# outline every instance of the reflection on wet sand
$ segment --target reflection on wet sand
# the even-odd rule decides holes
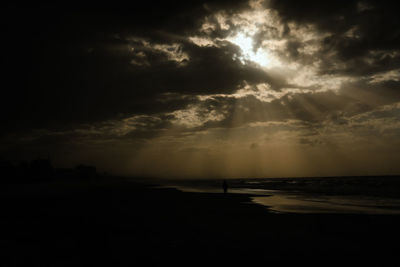
[[[277,194],[266,197],[263,196],[259,197],[252,197],[252,201],[262,205],[267,206],[269,210],[276,212],[305,213],[341,213],[364,214],[400,214],[400,207],[393,204],[395,203],[382,203],[378,206],[377,202],[371,199],[370,200],[358,198],[345,198],[340,196],[320,197],[315,196],[312,198],[302,195],[278,194]]]
[[[274,190],[247,188],[232,188],[229,193],[238,194],[246,194],[253,195],[252,200],[254,203],[266,206],[269,211],[280,213],[313,213],[364,214],[400,214],[400,199],[386,198],[370,197],[357,195],[353,196],[323,195],[312,194],[301,192],[290,192],[278,190]],[[221,189],[213,187],[179,186],[168,186],[184,192],[211,193],[222,193]]]

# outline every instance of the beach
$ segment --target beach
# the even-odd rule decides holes
[[[305,263],[309,265],[329,266],[354,264],[363,265],[387,266],[397,258],[400,216],[396,215],[322,214],[275,213],[251,201],[251,194],[234,194],[182,192],[172,188],[160,188],[154,184],[117,179],[105,178],[94,181],[57,181],[26,185],[9,185],[1,189],[1,227],[0,248],[2,252],[1,266],[86,266],[105,265],[112,266],[155,265],[159,266],[168,264],[192,266],[214,264],[267,264],[272,265]]]

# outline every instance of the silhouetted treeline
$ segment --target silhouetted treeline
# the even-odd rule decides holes
[[[0,160],[0,184],[34,183],[39,182],[56,180],[69,179],[90,180],[94,179],[98,176],[97,174],[96,167],[87,165],[80,164],[73,169],[60,169],[54,168],[50,160],[48,159],[36,159],[28,162],[11,163],[13,162],[5,160]]]

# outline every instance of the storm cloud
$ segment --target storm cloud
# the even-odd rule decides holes
[[[5,27],[2,44],[3,66],[1,113],[1,157],[18,160],[49,155],[60,165],[67,166],[81,161],[102,166],[106,170],[135,175],[202,177],[207,176],[290,176],[363,174],[359,167],[367,163],[372,166],[364,173],[396,173],[394,150],[400,127],[398,123],[398,104],[400,100],[400,20],[392,3],[385,1],[237,1],[159,1],[148,3],[132,2],[128,5],[115,2],[104,7],[100,4],[75,7],[71,5],[54,4],[49,6],[23,7],[13,4],[4,9],[1,20]],[[341,162],[346,154],[349,163],[336,170],[334,162]],[[382,135],[392,136],[390,140],[380,141]],[[379,167],[372,167],[374,160],[379,161]],[[314,166],[312,162],[319,162],[321,167]],[[185,161],[187,168],[179,170]],[[284,168],[285,163],[294,168]]]

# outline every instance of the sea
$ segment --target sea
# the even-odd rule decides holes
[[[400,214],[400,176],[358,176],[356,177],[312,177],[290,178],[253,178],[227,179],[228,187],[228,194],[248,194],[252,202],[263,206],[271,212],[278,213],[320,213],[343,214]],[[222,186],[223,180],[219,179],[209,179],[207,180],[176,180],[164,181],[162,186],[172,188],[185,192],[209,193],[224,194]]]

